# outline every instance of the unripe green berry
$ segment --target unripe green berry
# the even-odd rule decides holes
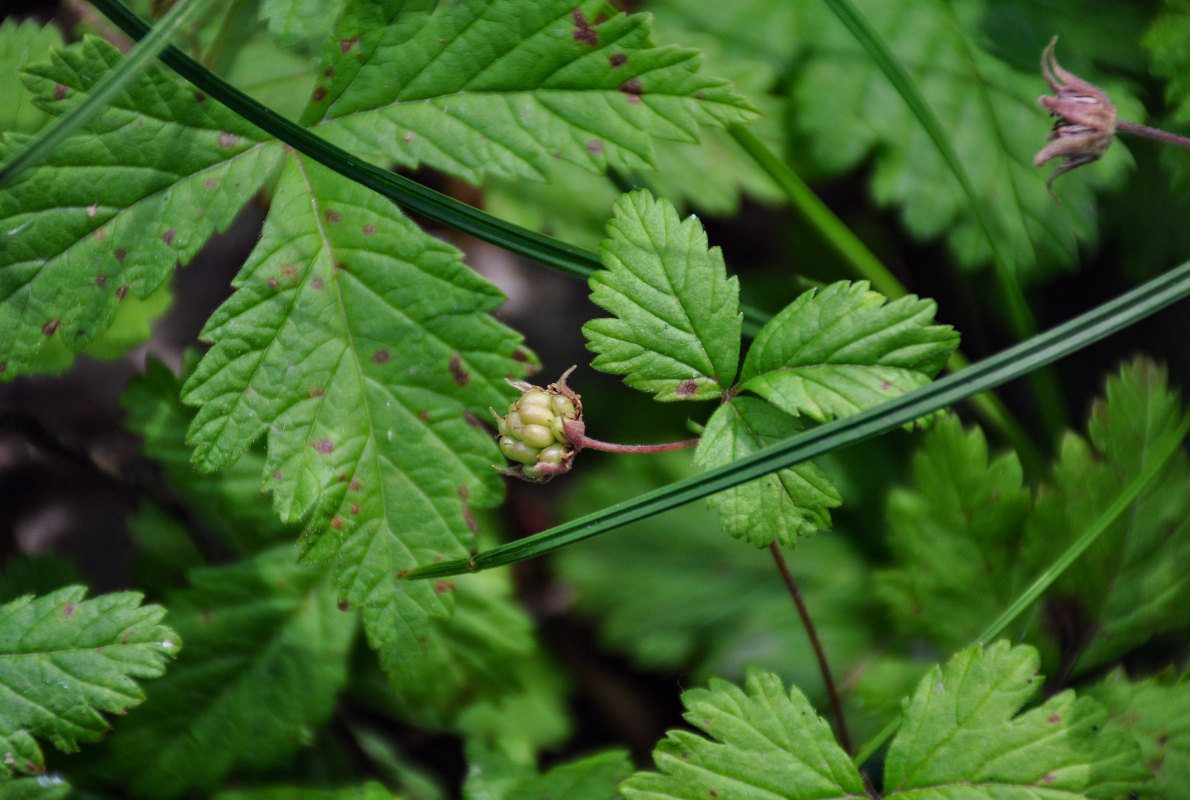
[[[556,415],[567,416],[573,418],[577,417],[576,409],[572,401],[568,398],[562,395],[554,395],[550,402],[552,410]]]
[[[550,405],[550,396],[545,390],[539,389],[533,389],[523,393],[522,397],[513,405],[523,408],[533,405],[537,405],[549,409]]]
[[[548,406],[533,404],[534,405],[521,406],[519,410],[519,416],[523,423],[546,427],[550,426],[555,418],[555,415]]]
[[[526,464],[530,464],[534,463],[539,453],[539,448],[535,448],[528,445],[522,441],[518,441],[511,437],[505,436],[500,439],[499,448],[504,455],[511,460],[520,462]]]
[[[537,463],[561,463],[567,455],[567,448],[561,444],[553,444],[541,450],[537,458]]]
[[[543,425],[526,424],[520,432],[520,440],[530,446],[538,449],[547,447],[555,442],[554,436],[550,428]]]

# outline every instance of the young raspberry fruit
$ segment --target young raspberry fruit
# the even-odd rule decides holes
[[[509,381],[510,385],[522,391],[521,397],[510,405],[506,415],[500,416],[490,409],[497,423],[499,449],[515,466],[500,469],[505,474],[542,484],[570,470],[584,435],[581,398],[566,385],[566,379],[575,368],[571,366],[557,382],[543,388],[520,381]]]

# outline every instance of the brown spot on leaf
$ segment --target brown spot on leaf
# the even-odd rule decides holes
[[[318,387],[310,388],[307,393],[308,397],[313,398],[321,397],[324,393],[322,389]]]
[[[334,71],[333,66],[328,66],[324,71],[323,75],[327,78],[332,78],[334,75]]]
[[[1051,783],[1056,780],[1056,776],[1052,773],[1046,773],[1040,780],[1041,783]]]
[[[324,287],[324,282],[321,278],[315,277],[310,281],[310,285],[312,289],[316,290],[320,290]]]
[[[335,448],[334,443],[328,439],[318,439],[313,442],[312,447],[318,452],[325,455],[333,452]]]
[[[586,147],[591,154],[598,154],[603,152],[603,142],[599,139],[593,139],[587,142]]]
[[[469,374],[463,366],[461,357],[457,352],[450,357],[449,370],[454,381],[461,387],[468,384],[470,379]]]
[[[625,81],[618,87],[619,91],[629,95],[638,96],[644,93],[644,89],[639,78],[634,77]]]
[[[712,789],[708,791],[710,792],[709,793],[712,798],[716,798],[720,795],[719,794],[716,790]]]
[[[42,330],[43,334],[48,337],[53,335],[60,323],[58,319],[51,319],[44,324]]]
[[[100,275],[95,278],[95,282],[96,286],[101,287],[105,286],[108,280],[107,276]]]
[[[335,261],[334,265],[336,269],[346,271],[347,267],[343,262]]]
[[[362,485],[358,479],[354,479],[350,481],[349,487],[352,491],[357,492],[361,491]]]
[[[347,482],[348,476],[344,473],[340,473],[337,477],[337,482],[342,483]]]
[[[273,475],[274,480],[279,481],[283,479],[283,474],[281,470],[276,470]]]
[[[61,100],[66,97],[68,89],[64,84],[58,83],[55,86],[53,93],[53,98],[56,100]]]
[[[202,183],[203,187],[211,189],[218,187],[218,180],[211,178],[205,178]]]
[[[1061,721],[1061,717],[1058,713],[1054,713],[1050,715],[1047,721],[1050,723],[1057,723]]]
[[[332,517],[330,523],[330,527],[335,530],[341,530],[343,526],[343,523],[341,519],[338,515]]]
[[[161,239],[164,243],[168,245],[172,245],[175,239],[176,235],[175,229],[171,228],[162,233]]]
[[[222,148],[231,148],[235,146],[237,142],[237,138],[235,135],[225,132],[221,132],[218,137],[218,145]]]
[[[326,96],[328,92],[326,88],[327,87],[319,86],[315,88],[312,94],[312,100],[315,102],[321,102]]]
[[[342,52],[346,53],[353,49],[359,42],[359,36],[341,40],[340,45]]]
[[[613,53],[609,58],[609,62],[612,67],[615,68],[622,66],[626,63],[628,59],[626,54],[621,52]]]
[[[123,248],[118,248],[114,251],[114,255],[117,261],[123,262],[127,255],[127,251]]]
[[[117,288],[116,295],[117,299],[122,299],[126,295],[129,288],[128,284],[124,284]]]
[[[469,495],[469,491],[468,487],[464,485],[457,486],[456,492],[457,496],[461,499],[467,499]]]
[[[325,213],[325,217],[328,222],[333,224],[337,223],[341,220],[341,216],[339,212],[332,210],[327,210]]]
[[[466,525],[472,532],[478,534],[479,532],[479,526],[468,503],[464,501],[462,504],[462,514]]]
[[[270,289],[276,290],[279,286],[279,281],[273,277],[269,277],[266,281],[266,286]]]
[[[412,142],[416,138],[414,133],[411,131],[405,133],[402,138],[406,142]]]
[[[463,413],[464,421],[470,426],[486,432],[488,430],[484,423],[475,414],[468,410]]]
[[[438,594],[457,591],[455,585],[449,581],[440,579],[434,582],[434,591]]]
[[[7,371],[7,361],[2,361],[4,362],[0,362],[0,373],[6,373]]]
[[[105,239],[107,234],[105,229],[99,228],[93,232],[92,237],[94,241],[99,242]]]
[[[281,272],[286,276],[290,278],[295,278],[298,274],[298,270],[296,266],[290,265],[285,265],[281,267]]]
[[[371,235],[375,233],[376,229],[375,225],[371,223],[367,223],[362,228],[362,232],[366,235]]]
[[[358,503],[353,503],[350,507],[350,513],[353,515],[359,515],[361,508]]]
[[[692,397],[696,394],[698,387],[697,381],[692,380],[687,380],[676,386],[675,393],[680,397]]]
[[[77,603],[69,602],[64,605],[63,610],[63,615],[66,617],[71,617],[77,608]]]
[[[346,599],[342,599],[337,603],[339,610],[344,611],[348,611],[351,607],[351,603]]]
[[[200,103],[204,102],[207,98],[205,94],[200,91],[196,91],[194,97],[196,102]]]
[[[590,25],[581,9],[575,7],[571,14],[575,27],[572,33],[574,40],[593,47],[598,45],[598,34]]]
[[[371,360],[375,363],[381,364],[390,361],[391,356],[388,350],[382,349],[373,354]]]
[[[430,416],[428,410],[421,410],[417,415],[420,420],[428,424],[430,421]]]
[[[89,218],[94,218],[97,214],[98,206],[97,204],[93,204],[86,209],[86,213]]]

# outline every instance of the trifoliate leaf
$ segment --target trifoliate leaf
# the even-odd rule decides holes
[[[583,327],[590,348],[599,354],[591,365],[603,371],[624,374],[627,385],[654,394],[657,400],[681,400],[717,397],[732,385],[738,365],[742,316],[738,309],[738,280],[727,276],[720,249],[708,248],[705,232],[694,217],[681,222],[671,204],[643,192],[634,192],[617,201],[615,217],[608,224],[609,238],[601,245],[600,254],[605,267],[590,278],[591,300],[617,316],[593,320]]]
[[[1050,629],[1058,634],[1061,645],[1088,643],[1076,662],[1079,672],[1113,660],[1157,634],[1190,625],[1190,459],[1179,449],[1125,513],[1059,578],[1046,597]],[[1166,370],[1147,359],[1136,359],[1107,380],[1106,397],[1094,402],[1088,424],[1088,441],[1071,433],[1061,441],[1051,487],[1041,492],[1029,521],[1024,560],[1040,572],[1075,540],[1116,500],[1122,487],[1138,475],[1182,419],[1182,404],[1179,392],[1169,389]]]
[[[990,646],[967,648],[926,677],[906,705],[901,729],[891,744],[885,761],[884,797],[988,798],[1017,797],[1026,799],[1123,796],[1147,777],[1134,742],[1104,727],[1107,711],[1092,698],[1078,698],[1069,690],[1049,698],[1043,705],[1020,713],[1023,706],[1039,693],[1043,682],[1037,673],[1039,654],[1030,647],[1011,647],[1006,640]]]
[[[520,337],[486,314],[503,300],[500,291],[461,264],[457,250],[421,231],[385,199],[301,157],[290,154],[259,243],[234,283],[238,290],[209,320],[201,336],[214,344],[185,385],[184,402],[201,406],[188,434],[201,470],[221,469],[234,462],[253,440],[268,434],[264,481],[284,522],[309,520],[306,559],[333,561],[339,597],[361,611],[369,638],[390,673],[401,671],[402,660],[414,661],[431,614],[443,614],[450,605],[427,582],[400,582],[398,573],[419,563],[467,555],[474,535],[471,508],[496,504],[503,486],[492,465],[501,458],[490,434],[471,423],[489,407],[506,404],[512,392],[503,377],[524,375],[529,357],[519,347]]]
[[[329,717],[337,694],[346,682],[346,658],[355,630],[354,620],[337,607],[324,571],[297,564],[293,547],[284,545],[232,566],[199,570],[191,573],[191,587],[169,598],[170,618],[187,639],[187,649],[168,678],[155,684],[145,707],[127,718],[118,735],[107,741],[102,774],[118,775],[123,787],[138,795],[164,799],[194,790],[206,791],[218,786],[233,769],[253,770],[274,764],[313,739],[314,731]]]
[[[1014,597],[1021,584],[1018,568],[1025,518],[1032,508],[1032,495],[1023,485],[1022,467],[1014,452],[989,459],[987,441],[978,427],[965,432],[957,417],[941,419],[926,435],[912,463],[913,489],[893,489],[888,500],[889,545],[898,566],[877,575],[877,591],[907,630],[926,636],[946,652],[970,643],[992,622]]]
[[[805,462],[708,497],[708,505],[718,511],[720,522],[728,532],[759,547],[765,547],[774,541],[784,547],[795,548],[798,538],[831,526],[829,509],[841,505],[841,498],[827,475],[811,462]],[[798,421],[764,401],[748,397],[736,397],[720,406],[707,423],[696,450],[695,464],[705,469],[713,468],[758,451],[804,428]]]
[[[694,141],[699,123],[746,121],[756,116],[750,104],[723,81],[698,75],[698,51],[650,45],[647,16],[619,14],[604,0],[555,0],[527,5],[519,0],[464,0],[433,14],[424,2],[378,6],[356,3],[340,19],[334,44],[304,121],[320,121],[318,133],[362,157],[391,159],[408,166],[424,164],[477,183],[483,174],[545,178],[548,161],[561,158],[597,172],[605,167],[642,168],[652,164],[650,137]]]
[[[1049,172],[1031,163],[1051,125],[1035,100],[1047,90],[1037,68],[1017,69],[988,52],[983,42],[987,3],[980,0],[852,1],[909,72],[946,131],[993,226],[993,232],[1013,271],[1025,280],[1077,265],[1078,248],[1096,240],[1094,193],[1121,185],[1131,158],[1118,141],[1096,165],[1063,178],[1057,187],[1063,203],[1057,206],[1044,187]],[[944,238],[958,266],[971,270],[989,264],[993,251],[968,198],[916,118],[858,41],[824,5],[809,6],[797,33],[806,58],[793,73],[791,122],[805,134],[804,145],[819,165],[828,170],[850,170],[872,157],[872,192],[880,205],[896,205],[909,232],[923,241]],[[1105,81],[1059,41],[1058,52],[1065,67],[1107,90],[1123,119],[1139,119],[1144,109],[1121,84]]]
[[[179,400],[184,378],[191,374],[198,361],[197,353],[189,351],[182,366],[182,377],[176,376],[163,363],[153,358],[146,359],[144,373],[130,380],[120,401],[126,412],[126,426],[143,438],[142,452],[161,466],[170,485],[181,493],[187,502],[187,510],[193,513],[205,528],[218,535],[221,543],[235,553],[254,552],[266,543],[297,536],[298,530],[279,521],[268,497],[260,492],[261,475],[265,472],[264,455],[258,448],[250,448],[238,461],[217,473],[197,473],[191,461],[192,450],[184,441],[196,411]]]
[[[213,232],[225,228],[262,181],[279,150],[265,145],[265,135],[236,115],[167,73],[163,66],[151,66],[116,96],[109,109],[0,193],[0,228],[7,232],[0,253],[0,327],[9,333],[0,342],[0,361],[5,379],[23,373],[49,339],[59,339],[71,352],[77,352],[108,326],[126,292],[144,299],[164,285],[177,262],[186,263]],[[89,38],[54,55],[52,62],[30,68],[24,78],[44,109],[56,115],[75,104],[97,77],[124,57],[103,40]],[[15,153],[28,140],[22,136],[0,136],[0,162]]]
[[[743,388],[755,392],[788,414],[807,417],[820,422],[847,416],[927,384],[942,367],[957,346],[959,337],[950,326],[933,325],[935,303],[911,295],[889,302],[862,282],[839,282],[804,293],[766,324],[749,349],[740,377]]]
[[[745,664],[775,671],[814,698],[823,696],[821,675],[794,606],[769,553],[745,547],[723,535],[715,516],[699,503],[689,505],[633,524],[623,537],[594,537],[581,548],[562,549],[555,558],[562,579],[575,593],[575,608],[597,620],[602,646],[628,656],[641,670],[689,674],[696,681],[715,675],[742,679]],[[803,545],[787,562],[812,612],[831,665],[840,674],[848,674],[869,657],[885,625],[874,607],[866,561],[844,536],[820,536]],[[692,473],[687,455],[676,453],[620,462],[587,474],[565,510],[570,518],[602,508],[625,496],[674,482]]]
[[[1135,743],[1103,726],[1107,710],[1090,698],[1075,699],[1072,690],[1055,696],[1041,706],[1021,713],[1022,706],[1040,691],[1036,651],[1002,642],[988,648],[974,647],[964,650],[924,679],[904,709],[902,725],[886,756],[882,797],[969,800],[1007,798],[1026,800],[1124,796],[1146,778]],[[830,729],[796,688],[787,692],[777,676],[753,670],[742,689],[720,680],[683,694],[687,722],[710,735],[709,739],[687,731],[671,731],[653,754],[659,772],[638,772],[620,787],[627,800],[695,799],[708,797],[837,800],[870,797],[855,766],[834,740]]]
[[[1152,773],[1153,779],[1141,796],[1169,800],[1190,796],[1190,716],[1185,712],[1190,706],[1190,683],[1169,674],[1133,682],[1129,682],[1123,670],[1114,671],[1101,683],[1083,692],[1104,703],[1111,716],[1110,723],[1136,739],[1140,747],[1142,761]]]
[[[620,787],[627,800],[715,798],[850,798],[867,798],[863,779],[845,752],[836,743],[829,725],[819,717],[799,689],[786,690],[780,679],[772,674],[750,669],[744,688],[713,678],[708,689],[692,689],[682,694],[686,721],[708,734],[711,739],[683,730],[670,731],[653,752],[658,772],[637,772]]]
[[[61,32],[53,25],[40,25],[32,19],[21,22],[8,18],[0,22],[0,132],[34,133],[50,121],[51,117],[36,107],[33,94],[21,84],[17,74],[19,70],[33,63],[45,60],[52,49],[60,47],[64,44]]]
[[[94,742],[112,731],[103,714],[121,714],[142,701],[145,695],[135,679],[157,678],[164,672],[166,661],[177,653],[182,643],[174,631],[160,623],[166,610],[156,605],[141,606],[141,595],[127,591],[83,600],[86,588],[74,585],[41,597],[25,596],[0,607],[0,782],[14,773],[40,773],[46,766],[34,737],[47,740],[61,751],[74,752],[82,742]]]

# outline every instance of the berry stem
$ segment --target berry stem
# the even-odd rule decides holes
[[[644,445],[628,445],[605,442],[582,435],[578,441],[573,443],[578,449],[588,448],[607,452],[622,453],[634,453],[639,454],[663,452],[687,448],[698,444],[698,438],[660,444]]]
[[[1190,149],[1190,138],[1171,133],[1160,129],[1150,127],[1136,123],[1120,120],[1115,125],[1117,131],[1137,135]]]
[[[799,589],[779,547],[775,541],[770,546],[770,550],[798,612],[815,654],[837,725],[839,742],[849,755],[854,752],[851,738],[847,727],[839,694],[822,646]]]

